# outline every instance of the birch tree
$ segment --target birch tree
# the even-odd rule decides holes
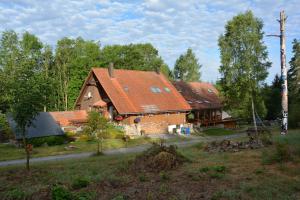
[[[225,98],[225,103],[227,108],[231,109],[234,115],[250,119],[252,112],[252,101],[257,112],[262,116],[265,116],[266,111],[263,99],[261,93],[261,89],[268,74],[268,68],[272,65],[268,60],[268,54],[267,49],[263,41],[263,22],[259,19],[255,17],[251,11],[248,11],[235,16],[232,20],[228,21],[225,27],[225,33],[219,37],[219,45],[221,57],[221,65],[219,69],[221,76],[220,84],[222,93]]]

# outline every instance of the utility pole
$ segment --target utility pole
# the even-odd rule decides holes
[[[285,15],[284,11],[281,11],[280,14],[280,20],[277,21],[280,23],[280,35],[266,35],[268,36],[272,36],[279,37],[280,39],[280,45],[281,65],[281,75],[282,87],[281,91],[282,99],[282,113],[281,130],[281,134],[283,135],[287,134],[288,130],[288,98],[287,79],[287,72],[286,61],[286,57],[285,32],[285,23],[287,18]]]

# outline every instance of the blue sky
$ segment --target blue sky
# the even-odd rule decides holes
[[[219,35],[223,33],[226,22],[239,13],[251,9],[255,15],[264,21],[264,33],[269,34],[277,34],[279,30],[278,18],[280,10],[284,10],[288,16],[287,25],[287,62],[292,56],[292,47],[291,43],[294,38],[300,39],[300,7],[299,0],[212,0],[162,0],[126,1],[92,0],[0,0],[0,31],[12,29],[20,33],[27,31],[37,35],[44,42],[54,46],[57,40],[65,36],[75,38],[80,36],[86,39],[100,41],[101,45],[114,44],[143,43],[150,42],[155,46],[166,63],[172,68],[179,55],[185,52],[189,46],[193,49],[202,66],[202,81],[215,81],[220,77],[218,70],[220,63],[219,51],[217,43]],[[279,39],[275,38],[265,37],[264,41],[268,48],[270,61],[273,63],[267,82],[271,82],[275,74],[280,72],[279,47]]]

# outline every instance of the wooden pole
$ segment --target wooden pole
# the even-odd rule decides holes
[[[277,21],[280,23],[280,35],[266,35],[269,36],[280,37],[280,45],[281,65],[281,72],[282,90],[281,88],[282,101],[281,105],[282,109],[282,113],[281,130],[281,134],[283,135],[287,134],[288,130],[288,95],[287,76],[286,57],[286,48],[285,41],[286,43],[285,36],[285,23],[287,18],[285,15],[284,11],[280,11],[280,20]]]
[[[285,32],[285,25],[286,17],[284,11],[281,11],[280,14],[280,21],[279,19],[280,25],[280,44],[281,64],[281,70],[282,90],[282,115],[281,130],[281,134],[283,135],[287,134],[288,130],[288,98],[287,79],[287,72],[286,61],[286,57]]]

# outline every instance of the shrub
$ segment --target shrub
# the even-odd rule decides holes
[[[170,179],[169,174],[164,171],[161,171],[159,174],[160,178],[162,181],[169,180]]]
[[[278,142],[275,144],[276,150],[275,155],[275,159],[277,162],[281,162],[288,161],[292,160],[291,151],[287,142]]]
[[[96,193],[94,192],[80,192],[80,193],[74,195],[74,197],[75,195],[74,200],[76,199],[77,200],[89,200],[96,199]]]
[[[8,191],[5,196],[5,199],[10,200],[18,200],[25,199],[26,197],[26,196],[25,192],[17,188],[14,189],[9,191]]]
[[[289,144],[285,141],[278,141],[275,143],[275,147],[274,151],[263,151],[262,154],[262,160],[263,164],[271,164],[277,162],[281,163],[284,162],[291,161],[292,159],[292,155],[291,150]]]
[[[299,111],[300,103],[296,104],[293,104],[288,107],[290,107],[289,110],[289,127],[295,128],[300,126],[300,113]]]
[[[38,147],[44,145],[42,144],[46,144],[50,146],[59,145],[64,144],[66,141],[66,136],[45,136],[47,137],[31,138],[27,141],[35,147]]]
[[[74,180],[72,184],[72,188],[75,189],[80,189],[88,186],[89,184],[89,180],[86,178],[78,178]]]
[[[105,138],[110,139],[121,139],[123,138],[125,134],[124,135],[124,130],[119,126],[117,126],[111,123],[109,123],[108,126],[107,130],[107,134],[106,134]]]
[[[140,182],[146,182],[147,180],[147,179],[144,173],[140,174],[138,177]]]
[[[226,167],[222,165],[218,166],[213,166],[212,169],[217,172],[221,172],[224,173],[226,169]]]
[[[78,140],[84,142],[93,141],[93,137],[85,133],[84,133],[80,134],[80,135]]]
[[[0,141],[1,139],[6,140],[13,137],[12,131],[7,121],[5,114],[2,114],[0,111]]]
[[[62,186],[57,185],[53,186],[51,190],[52,200],[73,200],[74,198],[74,197],[71,192],[64,187]]]
[[[209,171],[209,168],[207,167],[202,167],[202,169],[201,167],[199,171],[203,173],[205,173]]]

